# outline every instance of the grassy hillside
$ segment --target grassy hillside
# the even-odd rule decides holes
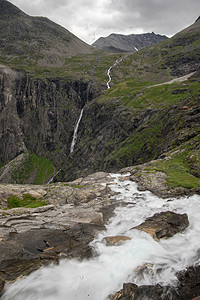
[[[38,156],[34,154],[25,153],[18,156],[18,157],[14,159],[5,166],[1,168],[0,173],[0,180],[1,182],[5,182],[21,184],[28,183],[39,184],[39,185],[47,183],[53,175],[55,171],[55,168],[53,164],[49,159],[42,157],[38,157]]]
[[[75,80],[78,87],[78,81],[98,85],[98,91],[101,90],[101,95],[94,93],[94,98],[90,102],[86,101],[77,144],[73,154],[69,154],[65,151],[64,161],[58,161],[63,168],[59,175],[58,180],[67,180],[99,170],[113,171],[123,167],[144,163],[153,159],[160,159],[167,153],[178,151],[178,156],[169,157],[168,161],[160,162],[152,168],[168,172],[169,184],[187,185],[184,181],[178,180],[178,174],[185,174],[186,182],[192,180],[188,186],[192,187],[199,186],[199,172],[200,104],[200,76],[199,71],[200,63],[200,20],[171,38],[155,46],[150,46],[132,54],[111,54],[101,51],[96,51],[80,41],[65,29],[44,18],[33,18],[12,7],[14,11],[11,20],[8,26],[8,18],[11,14],[11,8],[8,6],[8,13],[4,14],[0,21],[0,26],[5,29],[0,32],[1,45],[0,50],[0,64],[5,64],[16,70],[25,70],[29,76],[50,82],[58,82],[56,88],[62,86],[59,82],[67,82],[73,85]],[[48,162],[42,162],[30,155],[27,163],[32,173],[37,169],[37,174],[34,178],[34,183],[41,183],[47,171],[48,176],[53,173],[53,166]],[[193,72],[195,73],[186,81],[156,86],[157,83],[161,83]],[[26,163],[13,173],[16,182],[25,182],[20,179],[26,177]],[[76,118],[80,107],[77,107],[77,111],[74,115],[76,100],[72,110],[66,111],[68,121],[72,128],[76,120],[71,117]],[[120,56],[123,60],[111,70],[111,89],[107,90],[106,84],[108,80],[107,71]],[[60,111],[56,110],[55,119],[61,122]],[[55,101],[60,108],[60,101],[64,99],[63,95]],[[73,98],[68,87],[63,93],[69,93],[69,99]],[[56,143],[54,136],[49,132],[52,143]],[[35,97],[43,99],[43,95],[40,91]],[[63,129],[68,130],[69,126],[63,123]],[[5,0],[1,0],[0,5],[9,3]],[[30,94],[25,95],[28,104]],[[82,94],[77,90],[77,99]],[[54,102],[52,96],[48,100]],[[20,125],[23,129],[22,118]],[[66,144],[66,140],[61,141]],[[179,183],[175,183],[176,178]],[[66,103],[68,109],[69,103]]]

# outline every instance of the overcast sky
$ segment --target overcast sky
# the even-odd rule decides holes
[[[61,25],[89,44],[93,42],[101,36],[106,36],[112,33],[118,33],[125,34],[153,32],[171,36],[193,23],[197,19],[200,14],[200,0],[8,0],[28,14],[34,16],[44,16]]]

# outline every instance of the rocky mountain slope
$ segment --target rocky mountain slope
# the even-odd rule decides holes
[[[31,63],[32,57],[28,51],[26,65],[22,62],[20,54],[13,53],[13,47],[6,48],[1,52],[0,85],[0,143],[1,147],[0,156],[2,169],[0,175],[1,182],[24,183],[44,183],[51,179],[53,175],[58,174],[53,178],[60,181],[71,180],[100,170],[107,171],[115,171],[123,167],[140,164],[169,155],[173,159],[168,161],[168,168],[173,160],[178,161],[179,167],[183,166],[184,174],[187,180],[189,175],[191,184],[187,185],[190,189],[200,186],[199,179],[199,70],[199,54],[200,20],[197,20],[193,25],[174,36],[157,45],[145,48],[132,54],[121,55],[121,61],[111,70],[111,88],[107,90],[107,71],[115,62],[119,58],[119,54],[109,54],[101,51],[69,58],[65,58],[65,63],[60,67],[49,67],[48,56],[44,55],[44,66]],[[13,10],[13,21],[32,23],[36,19],[26,15],[6,1],[1,1],[1,5],[7,4],[9,12]],[[74,152],[70,154],[70,148],[76,122],[83,108],[83,115],[78,130],[78,134]],[[159,86],[156,84],[189,74],[187,81],[179,81]],[[33,41],[42,46],[40,32],[36,36],[32,26],[33,32]],[[5,45],[10,44],[10,34],[1,33]],[[5,24],[9,23],[6,9],[2,19]],[[16,42],[16,49],[23,44],[19,35]],[[164,169],[164,162],[151,168]],[[48,37],[54,40],[54,33],[50,30]],[[175,185],[188,187],[180,180]],[[22,39],[27,43],[26,36]],[[52,28],[50,22],[47,28]],[[55,30],[61,27],[55,25]],[[170,153],[176,153],[175,157]]]
[[[91,175],[94,171],[119,171],[123,176],[118,178],[126,191],[126,179],[138,182],[140,190],[150,189],[155,194],[169,199],[160,199],[162,209],[166,213],[156,214],[136,225],[140,230],[155,234],[157,238],[166,237],[166,222],[170,236],[175,227],[181,227],[181,232],[189,225],[187,215],[179,216],[168,210],[168,205],[174,205],[173,197],[200,193],[200,73],[199,69],[200,19],[173,37],[159,44],[142,49],[132,54],[109,54],[102,51],[90,52],[91,48],[86,47],[64,29],[45,19],[29,17],[7,1],[0,0],[0,5],[3,12],[0,22],[5,30],[0,33],[1,48],[0,67],[0,228],[0,292],[8,282],[16,279],[52,262],[56,263],[62,258],[87,258],[93,255],[89,244],[98,230],[102,230],[116,205],[130,209],[135,206],[139,199],[145,203],[149,202],[150,193],[142,196],[137,191],[132,202],[123,203],[114,198],[115,193],[112,187],[116,187],[116,181],[110,174],[101,172]],[[178,274],[180,284],[173,293],[193,298],[199,295],[199,266]],[[116,299],[150,295],[152,299],[160,299],[163,292],[168,293],[168,287],[152,286],[144,286],[140,288],[132,284],[125,284],[122,290],[109,298]],[[74,152],[70,153],[74,130],[82,108],[83,113],[79,126]],[[106,237],[106,243],[121,243],[130,239],[123,236]],[[35,23],[44,27],[47,37],[45,41],[40,30],[35,32]],[[142,276],[149,272],[145,265],[138,269]],[[54,43],[55,35],[59,36],[60,48],[61,52]],[[195,198],[181,198],[181,207],[186,200],[192,203]],[[110,88],[107,90],[108,69],[111,77]],[[153,227],[161,216],[162,227]],[[19,34],[12,40],[14,30],[19,30]],[[72,56],[84,50],[89,54]],[[34,45],[38,45],[39,52],[32,52]],[[194,255],[199,258],[198,242]],[[27,44],[31,45],[26,54],[24,50]],[[184,216],[184,227],[179,219]],[[157,206],[153,203],[150,211]],[[72,42],[67,41],[69,35]]]
[[[116,53],[125,52],[134,52],[148,46],[154,45],[163,41],[168,38],[166,36],[162,35],[156,34],[153,32],[151,33],[139,34],[135,34],[125,35],[112,33],[107,37],[101,37],[96,41],[92,45],[96,47],[103,50]]]
[[[124,58],[113,70],[111,88],[94,102],[90,102],[86,105],[79,136],[79,142],[74,153],[68,160],[68,169],[77,170],[80,175],[91,170],[95,171],[99,169],[110,170],[116,170],[122,167],[135,164],[141,164],[151,160],[161,158],[166,153],[185,150],[183,154],[176,157],[180,164],[185,164],[185,175],[190,172],[199,178],[199,118],[200,114],[199,105],[199,54],[200,20],[197,20],[193,25],[160,44],[146,48]],[[154,84],[160,81],[167,82],[174,77],[178,78],[189,73],[191,76],[187,81],[179,82],[179,80],[161,86]],[[76,163],[73,163],[73,157],[76,157]],[[195,161],[192,162],[191,155]]]
[[[80,54],[85,54],[92,53],[93,51],[92,47],[80,40],[66,29],[58,25],[46,18],[40,17],[30,17],[8,1],[4,0],[0,0],[0,41],[1,39],[0,48],[0,59],[5,58],[7,62],[16,63],[20,61],[25,65],[28,63],[39,66],[45,65],[46,66],[60,66],[64,64],[66,58],[69,57]]]

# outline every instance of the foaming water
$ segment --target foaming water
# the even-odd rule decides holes
[[[144,284],[176,284],[176,278],[175,273],[191,265],[199,263],[199,258],[198,251],[199,247],[198,242],[200,230],[200,197],[196,195],[189,197],[185,197],[178,199],[162,199],[155,196],[149,192],[141,192],[137,190],[137,186],[134,182],[128,181],[120,181],[120,175],[112,175],[114,183],[109,186],[118,193],[115,197],[119,204],[118,208],[115,211],[115,215],[107,226],[106,230],[100,233],[91,244],[96,252],[95,258],[91,260],[86,260],[81,262],[74,260],[62,260],[58,266],[43,267],[29,276],[14,283],[7,287],[4,295],[2,299],[7,300],[15,299],[16,300],[76,300],[74,299],[83,300],[89,299],[98,300],[105,300],[109,294],[119,290],[124,282],[133,282],[139,285]],[[148,217],[154,215],[155,213],[170,210],[179,213],[187,213],[189,218],[190,225],[184,233],[177,234],[172,238],[158,242],[154,241],[147,233],[136,230],[131,230],[131,228],[138,225]],[[104,242],[104,236],[123,235],[132,238],[122,245],[109,247]],[[141,276],[136,270],[142,266],[146,266],[146,272]]]
[[[122,58],[118,59],[117,59],[114,64],[113,66],[112,64],[111,68],[110,66],[107,72],[107,75],[109,79],[107,83],[107,89],[110,89],[110,83],[112,79],[110,74],[112,69],[113,68],[119,63],[122,61]]]

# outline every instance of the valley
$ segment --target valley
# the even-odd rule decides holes
[[[62,283],[66,280],[75,287],[69,291],[69,299],[89,299],[110,300],[143,299],[149,294],[149,299],[182,299],[191,299],[200,295],[200,288],[193,288],[200,285],[199,268],[198,224],[199,214],[200,173],[200,19],[170,38],[154,44],[131,51],[107,51],[86,44],[65,29],[46,18],[29,16],[6,0],[0,0],[0,26],[4,29],[0,33],[0,227],[0,287],[2,299],[54,299],[65,299],[66,291]],[[157,213],[167,213],[162,217],[166,222],[164,228],[147,228],[143,236],[136,227],[153,217],[153,223],[157,224],[154,218]],[[142,258],[132,255],[132,250],[141,251],[140,243],[149,249]],[[52,271],[63,273],[59,281],[49,290],[55,278],[49,278]],[[121,270],[126,253],[128,253],[133,266]],[[182,227],[172,235],[166,236],[165,226]],[[184,227],[179,224],[179,214],[187,215]],[[106,246],[106,237],[111,244],[117,238],[119,245]],[[98,289],[98,281],[106,287],[103,293]],[[165,238],[154,240],[158,230]],[[183,247],[187,253],[179,260]],[[93,270],[101,276],[94,279]],[[111,263],[106,268],[107,254]],[[67,269],[71,270],[72,280],[68,276]],[[85,268],[91,270],[91,274],[85,273]],[[18,281],[21,276],[29,276]],[[116,278],[111,283],[109,277]],[[154,250],[157,256],[153,260]],[[93,278],[96,283],[92,288]],[[82,274],[78,273],[80,266]],[[187,272],[191,274],[190,281]]]

